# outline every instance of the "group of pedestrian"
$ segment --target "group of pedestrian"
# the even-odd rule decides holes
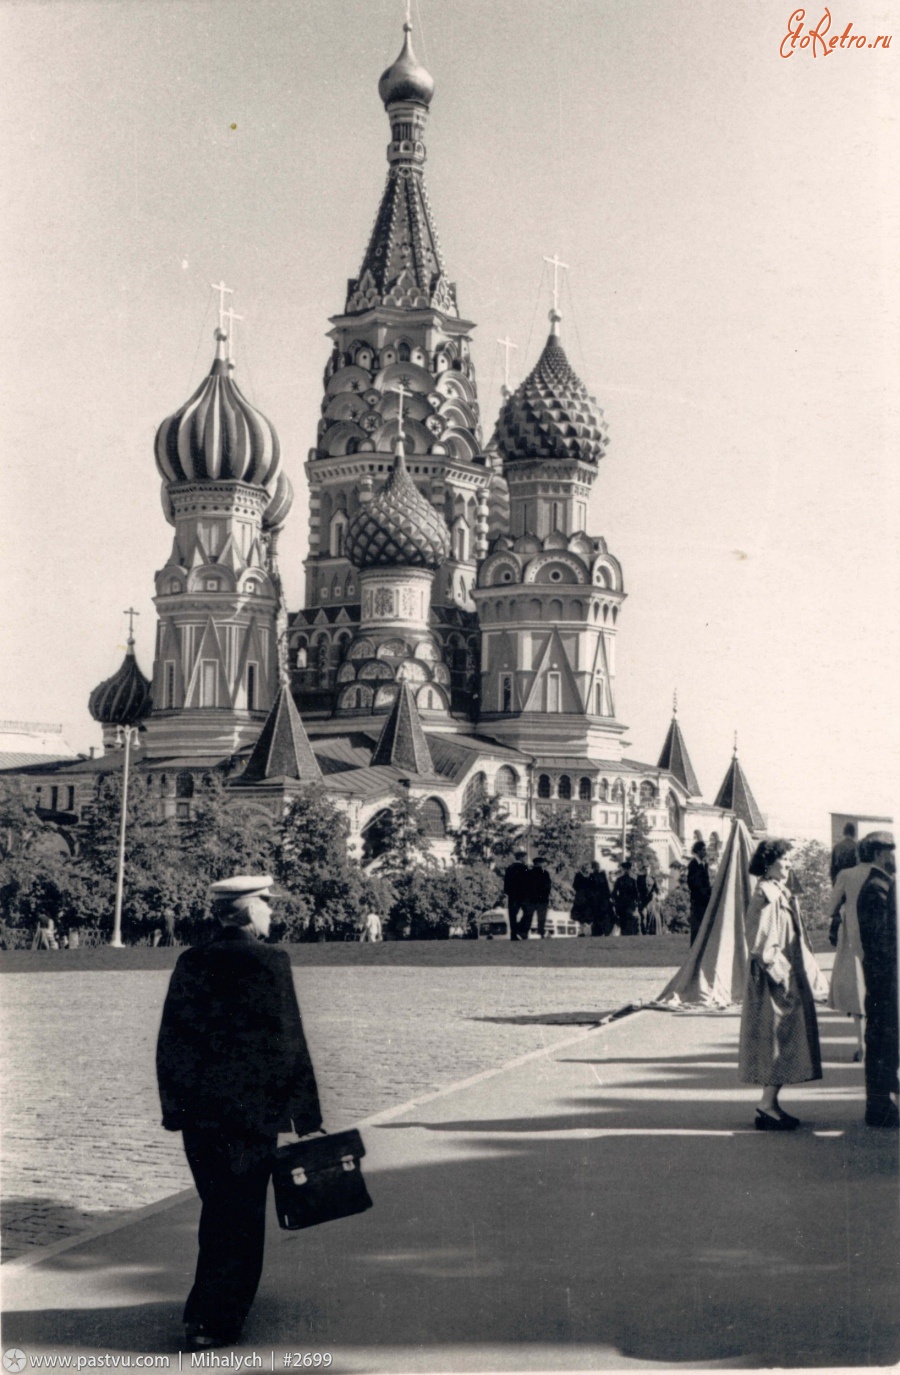
[[[514,860],[507,868],[504,875],[504,892],[506,896],[509,920],[509,934],[512,941],[527,940],[530,934],[532,922],[536,920],[538,938],[544,939],[552,886],[552,878],[546,867],[546,858],[538,855],[529,866],[527,859],[527,851],[519,849],[514,852]]]
[[[79,948],[80,942],[79,933],[77,927],[71,926],[68,931],[58,932],[56,924],[51,916],[43,915],[38,920],[32,941],[32,949],[43,950],[74,949]]]
[[[815,1000],[826,995],[789,879],[789,841],[771,838],[760,842],[750,862],[750,873],[758,879],[747,913],[748,970],[740,1030],[739,1069],[741,1081],[763,1087],[754,1122],[758,1131],[792,1131],[800,1121],[783,1109],[778,1098],[783,1086],[822,1079],[822,1065]],[[857,850],[844,846],[848,867],[832,869],[836,885],[831,908],[841,916],[845,944],[840,963],[836,959],[830,995],[831,1003],[857,1017],[861,998],[865,1023],[866,1125],[898,1129],[898,1048],[897,924],[895,882],[895,843],[889,831],[868,834]]]

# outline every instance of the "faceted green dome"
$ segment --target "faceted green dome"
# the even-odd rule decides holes
[[[437,569],[450,552],[450,535],[444,520],[417,488],[407,472],[401,449],[397,454],[393,470],[384,487],[358,511],[348,527],[346,550],[350,562],[359,569],[388,566],[401,566]]]
[[[608,432],[601,410],[569,363],[556,331],[557,318],[554,313],[552,331],[534,369],[502,407],[495,432],[495,440],[505,460],[545,459],[580,460],[597,465],[608,444]]]

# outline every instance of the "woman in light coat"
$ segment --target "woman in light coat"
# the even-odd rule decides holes
[[[783,859],[791,847],[788,841],[771,839],[761,842],[750,863],[750,874],[759,878],[747,912],[748,969],[740,1032],[739,1070],[741,1081],[764,1086],[755,1121],[757,1130],[784,1131],[796,1129],[800,1122],[781,1108],[777,1099],[782,1086],[822,1078],[822,1069],[817,1020],[809,970],[814,966],[795,899],[784,882],[789,868]]]

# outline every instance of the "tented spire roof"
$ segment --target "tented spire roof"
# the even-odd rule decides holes
[[[289,689],[282,685],[240,780],[241,783],[259,783],[278,778],[291,778],[307,783],[321,782],[322,774]]]
[[[676,714],[674,712],[658,764],[658,768],[669,772],[683,785],[690,796],[701,796],[701,790],[688,753]]]
[[[715,806],[731,810],[753,831],[765,830],[765,821],[754,798],[735,750],[731,763],[715,800]]]
[[[386,765],[417,774],[433,774],[435,770],[411,688],[408,682],[402,682],[389,716],[386,721],[371,761],[371,766]]]

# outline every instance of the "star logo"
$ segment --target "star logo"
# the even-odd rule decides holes
[[[14,1348],[10,1348],[5,1351],[3,1355],[3,1368],[12,1375],[16,1375],[23,1370],[26,1364],[26,1353],[20,1349]]]

